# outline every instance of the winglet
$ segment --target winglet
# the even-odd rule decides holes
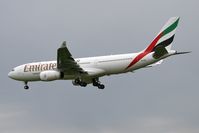
[[[66,41],[64,41],[61,46],[60,48],[62,48],[66,47]]]

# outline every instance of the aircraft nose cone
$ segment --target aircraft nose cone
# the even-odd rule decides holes
[[[12,71],[8,73],[8,77],[13,79],[13,72]]]

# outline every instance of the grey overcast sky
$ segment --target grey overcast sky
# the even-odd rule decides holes
[[[133,133],[199,133],[199,102],[198,73],[199,64],[198,60],[199,54],[198,50],[199,48],[198,40],[199,30],[199,15],[198,0],[99,0],[12,0],[0,0],[0,59],[1,63],[0,76],[0,132],[3,133],[68,133]],[[81,57],[134,52],[144,49],[148,45],[168,19],[174,16],[180,16],[181,18],[173,46],[173,49],[181,51],[194,51],[188,55],[172,57],[164,61],[162,65],[152,68],[139,70],[134,73],[105,77],[101,79],[106,86],[105,90],[99,90],[91,86],[84,88],[74,87],[70,81],[56,81],[47,83],[41,82],[30,83],[31,90],[23,90],[23,83],[12,80],[7,77],[7,73],[14,67],[21,64],[35,61],[56,60],[56,50],[65,39],[69,42],[68,46],[74,57]]]

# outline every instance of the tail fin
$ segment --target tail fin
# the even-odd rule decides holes
[[[145,50],[145,52],[149,52],[156,51],[154,50],[158,47],[164,47],[166,51],[169,51],[171,48],[172,44],[175,34],[178,23],[180,18],[178,17],[173,17],[168,20],[168,21],[163,27],[159,33],[151,43]]]

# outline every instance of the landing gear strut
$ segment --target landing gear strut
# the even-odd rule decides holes
[[[25,90],[29,89],[29,86],[27,85],[28,83],[26,80],[25,84],[24,89],[27,89]]]
[[[105,87],[105,85],[101,84],[101,82],[97,79],[93,79],[93,86],[99,87],[97,88],[100,89],[104,89]]]

